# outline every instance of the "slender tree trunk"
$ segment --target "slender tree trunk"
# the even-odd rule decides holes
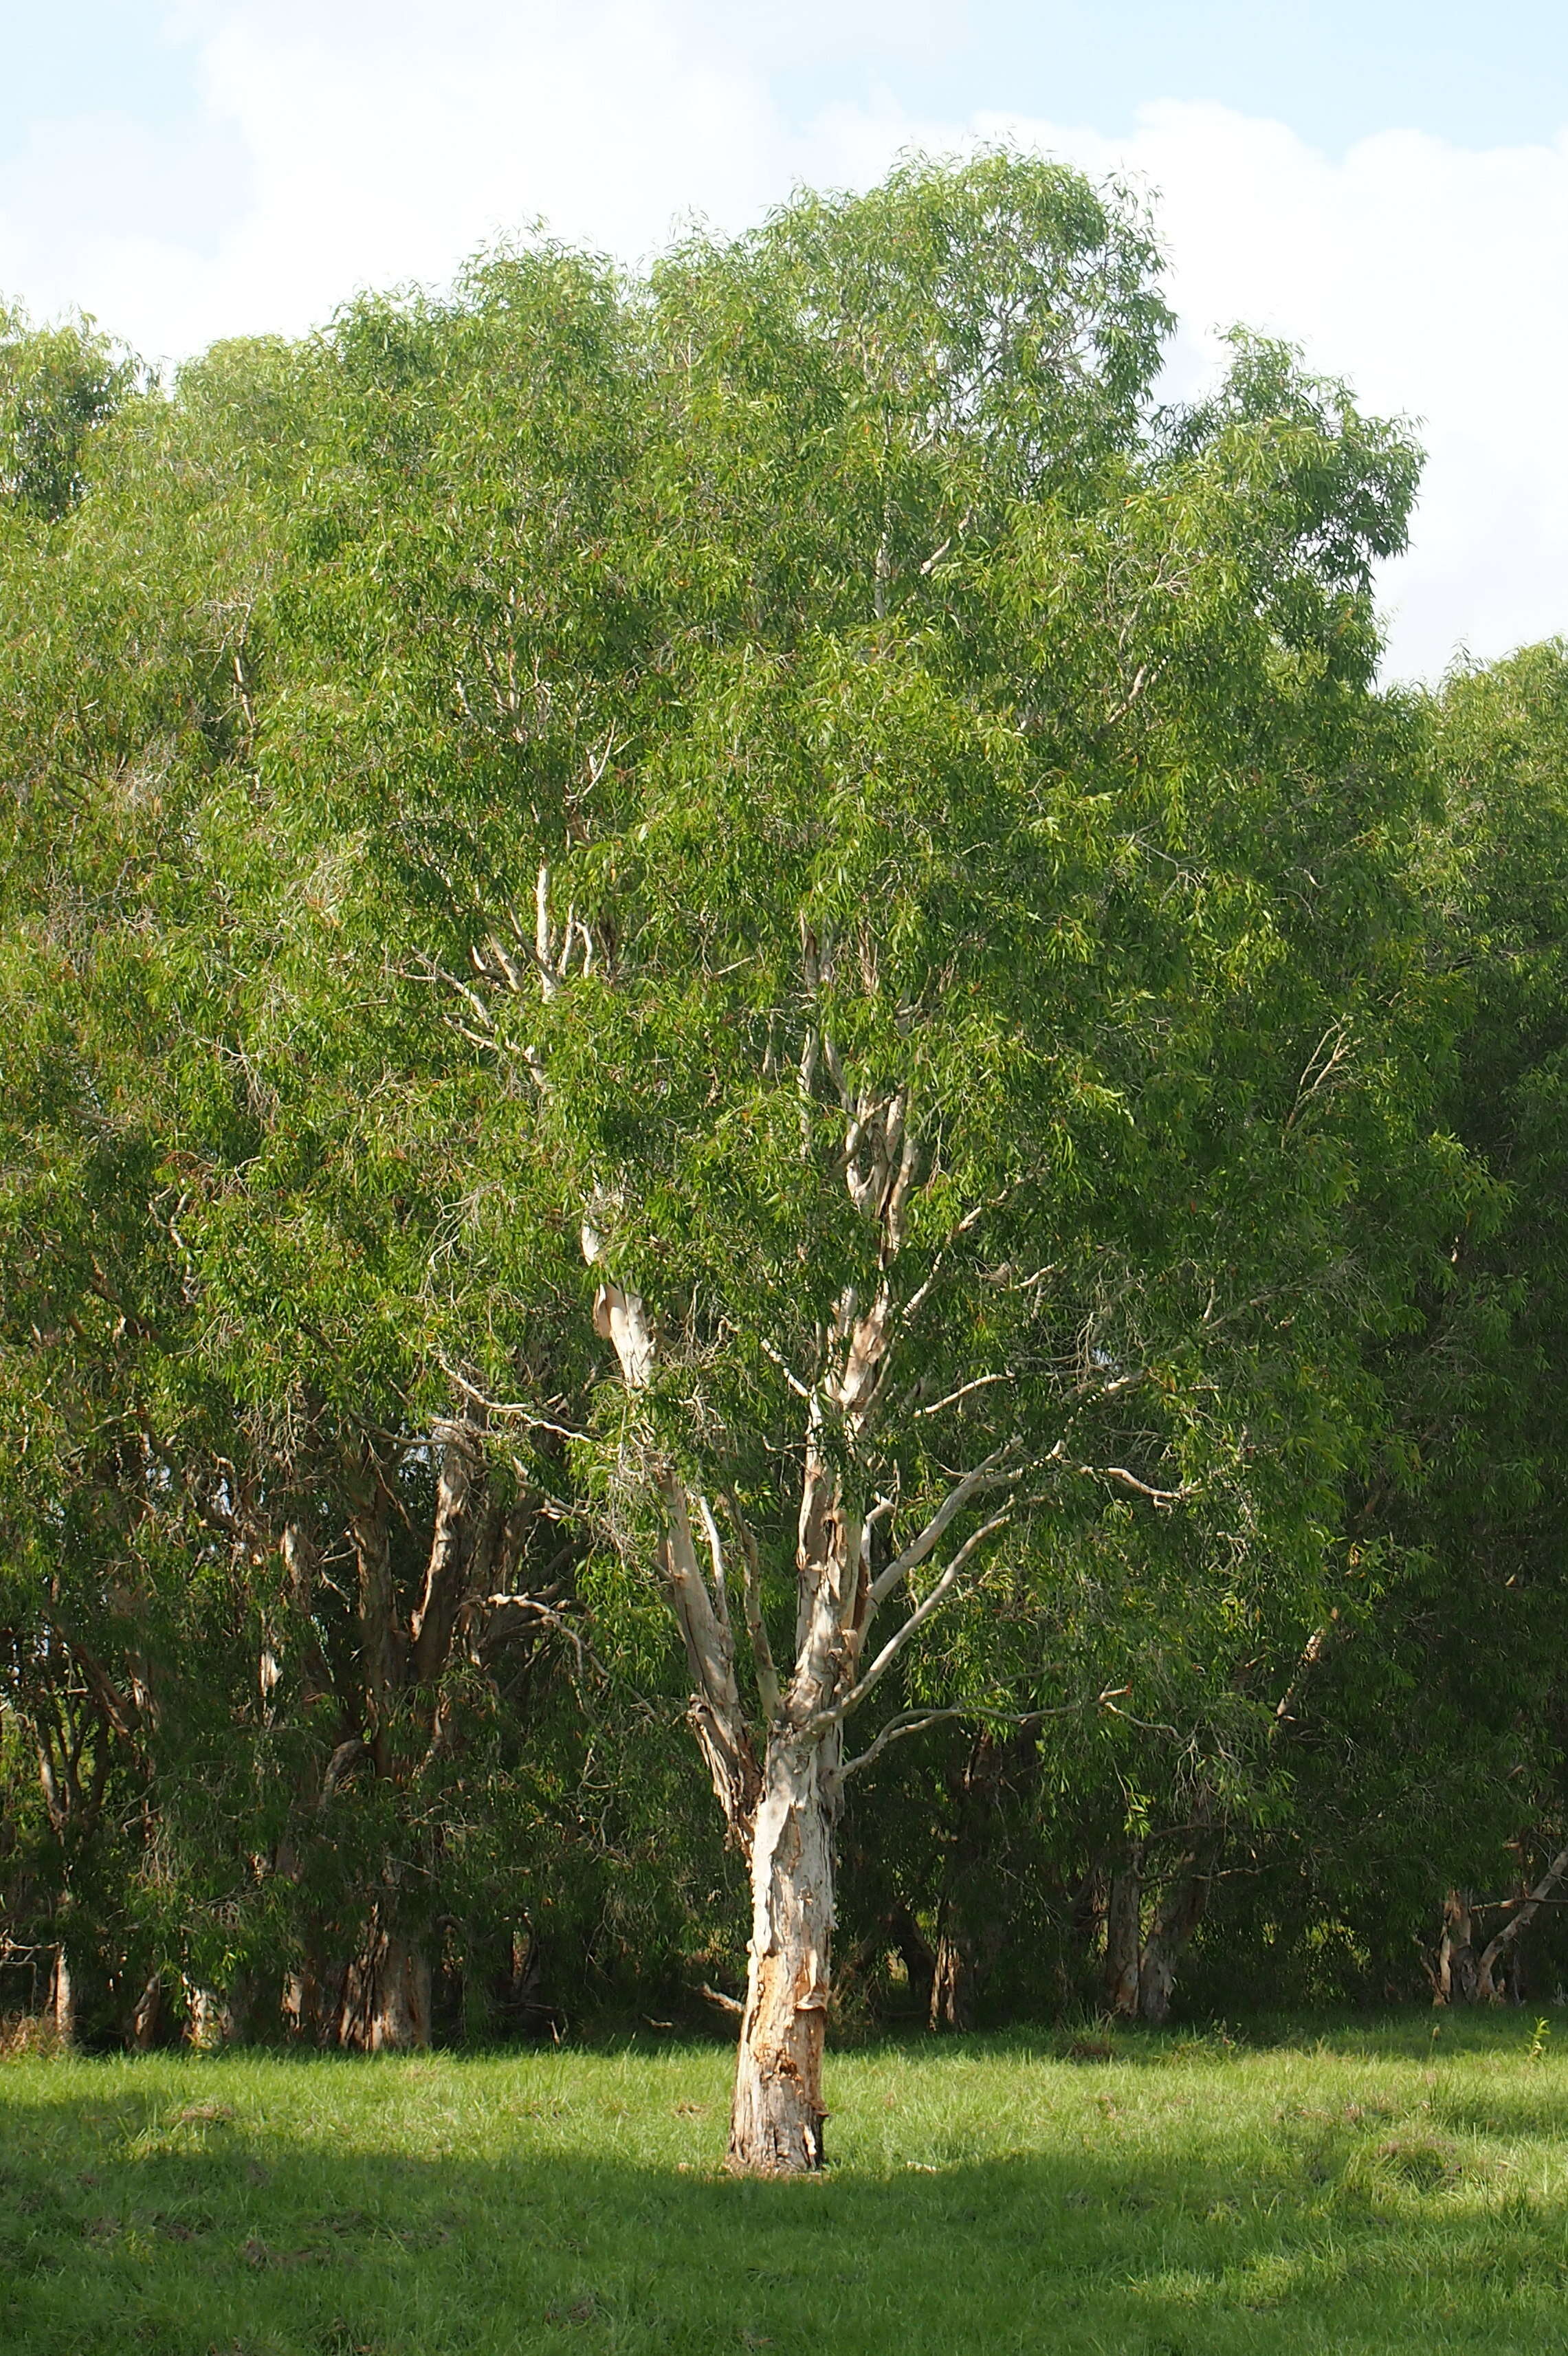
[[[1445,1900],[1443,1923],[1435,1983],[1434,2001],[1438,2007],[1476,2001],[1477,1971],[1468,1891],[1450,1890]]]
[[[149,2051],[156,2043],[162,2026],[164,2005],[163,1987],[159,1976],[155,1973],[147,1980],[138,1995],[131,2018],[128,2040],[133,2051]]]
[[[972,1740],[961,1773],[955,1779],[955,1821],[949,1847],[938,1912],[937,1942],[927,2023],[932,2030],[966,2031],[971,2026],[976,1957],[972,1916],[975,1895],[973,1885],[982,1864],[986,1844],[983,1819],[994,1804],[997,1780],[995,1736],[985,1727]]]
[[[950,1888],[943,1897],[928,2008],[928,2027],[933,2031],[965,2032],[974,2026],[975,2004],[1000,1950],[1004,1929],[987,1898],[984,1854],[976,1853],[965,1861],[958,1886]]]
[[[292,2037],[320,2046],[336,2041],[342,2019],[344,1974],[341,1969],[328,1966],[314,1954],[286,1976],[281,2007],[285,2029]]]
[[[49,2008],[56,2035],[61,2046],[69,2047],[75,2045],[78,2030],[77,1997],[66,1947],[63,1943],[57,1948],[51,1980]]]
[[[434,1521],[421,1595],[411,1615],[408,1672],[415,1687],[434,1686],[445,1668],[463,1607],[487,1571],[501,1533],[499,1517],[490,1511],[490,1485],[483,1440],[485,1419],[477,1406],[464,1402],[464,1412],[432,1428],[442,1446]]]
[[[1068,1918],[1071,1959],[1062,1970],[1061,1994],[1064,2007],[1081,1993],[1091,1974],[1091,1961],[1107,1914],[1108,1879],[1101,1864],[1091,1866],[1071,1899]]]
[[[833,1810],[827,1785],[835,1742],[779,1732],[769,1740],[752,1852],[752,1934],[731,2115],[728,2163],[736,2170],[777,2174],[809,2173],[824,2164],[822,2065],[828,1997],[833,1905]]]
[[[973,1963],[965,1936],[949,1922],[939,1933],[928,2012],[928,2026],[932,2030],[965,2031],[972,2026]]]
[[[235,2028],[229,2008],[221,1994],[218,1990],[187,1980],[186,1985],[187,2012],[186,2034],[187,2042],[197,2051],[213,2051],[232,2040]]]
[[[1481,1953],[1477,1965],[1476,1995],[1477,2001],[1503,2002],[1504,1991],[1499,1984],[1499,1974],[1513,1957],[1515,1944],[1568,1871],[1568,1847],[1553,1858],[1543,1878],[1527,1893],[1523,1893],[1516,1910]]]
[[[904,1965],[910,1992],[922,2016],[929,2019],[937,1958],[923,1933],[910,1908],[900,1906],[887,1926]]]
[[[1105,1916],[1105,1995],[1110,2010],[1119,2018],[1133,2019],[1138,2017],[1141,1976],[1141,1919],[1143,1853],[1141,1844],[1130,1844],[1123,1865],[1111,1875]]]
[[[240,1975],[226,1992],[186,1979],[185,1985],[187,2010],[186,2036],[191,2047],[208,2052],[244,2040],[250,2025],[252,1990],[247,1976]]]
[[[368,1453],[349,1482],[352,1534],[357,1556],[361,1673],[369,1747],[378,1775],[388,1775],[391,1766],[389,1723],[401,1676],[400,1644],[395,1612],[388,1494],[381,1469]]]
[[[1184,1857],[1162,1896],[1144,1944],[1138,1972],[1138,2008],[1144,2020],[1161,2026],[1168,2020],[1178,1966],[1204,1913],[1210,1884],[1206,1858],[1195,1850]]]
[[[931,2029],[967,2030],[973,2024],[975,2001],[1002,1947],[1005,1933],[996,1889],[1002,1821],[999,1811],[1004,1787],[1015,1790],[1034,1772],[1037,1748],[1030,1735],[1002,1742],[988,1726],[973,1737],[955,1787],[956,1812],[938,1911],[938,1939],[928,2017]]]

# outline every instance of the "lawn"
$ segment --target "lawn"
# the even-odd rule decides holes
[[[922,2356],[954,2351],[1147,2351],[1147,2356],[1228,2356],[1228,2351],[1568,2351],[1568,2019],[1541,2034],[1531,2016],[1380,2021],[1117,2037],[1110,2058],[1041,2032],[862,2049],[831,2060],[830,2172],[815,2182],[733,2182],[721,2173],[728,2055],[716,2045],[651,2040],[629,2047],[357,2061],[268,2055],[16,2062],[0,2066],[0,2345],[9,2356],[90,2356],[152,2349],[174,2356],[641,2356],[772,2349],[779,2356]]]

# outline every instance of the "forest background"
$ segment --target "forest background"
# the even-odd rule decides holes
[[[1413,441],[1269,343],[1238,337],[1222,387],[1183,407],[1156,391],[1169,322],[1151,226],[1127,195],[1002,150],[952,167],[909,163],[864,198],[801,198],[741,239],[692,236],[640,278],[541,240],[480,256],[449,294],[359,299],[317,337],[219,344],[164,383],[88,326],[7,324],[0,358],[4,851],[0,1374],[12,1440],[0,1488],[5,1997],[87,2042],[294,2038],[369,2047],[744,2008],[739,2150],[814,2161],[823,2021],[973,2020],[1555,1992],[1568,1841],[1562,1740],[1564,653],[1549,644],[1422,691],[1380,688],[1371,568],[1403,545],[1420,463]]]

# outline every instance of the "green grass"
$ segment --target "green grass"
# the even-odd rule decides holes
[[[1230,2351],[1568,2351],[1568,2034],[1536,2040],[1531,2018],[1445,2019],[1435,2042],[1429,2015],[1366,2025],[1210,2037],[1118,2037],[1111,2060],[1063,2058],[1048,2032],[869,2049],[831,2060],[830,2173],[816,2182],[733,2182],[721,2174],[728,2054],[707,2044],[360,2061],[269,2056],[11,2062],[0,2068],[0,2345],[9,2356],[95,2356],[152,2349],[174,2356],[640,2356],[771,2349],[779,2356],[937,2356],[937,2351],[1139,2351],[1139,2356],[1230,2356]]]

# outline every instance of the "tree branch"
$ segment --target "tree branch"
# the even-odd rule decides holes
[[[1014,1482],[1021,1476],[1018,1472],[1002,1472],[997,1468],[1006,1455],[1017,1445],[1016,1439],[1009,1439],[970,1472],[963,1475],[912,1543],[901,1551],[876,1578],[869,1591],[872,1610],[881,1603],[909,1573],[929,1557],[953,1518],[980,1489],[998,1483]]]
[[[1493,1995],[1492,1979],[1496,1964],[1510,1944],[1519,1936],[1568,1871],[1568,1847],[1553,1858],[1544,1875],[1488,1944],[1477,1963],[1477,1986],[1488,1995]]]
[[[979,1547],[1011,1519],[1010,1502],[966,1539],[926,1596],[884,1645],[863,1676],[840,1701],[810,1720],[807,1731],[824,1730],[846,1719],[872,1690],[917,1632],[930,1620],[956,1586],[967,1564]]]
[[[724,1491],[725,1501],[740,1538],[744,1567],[743,1584],[743,1608],[764,1718],[771,1725],[779,1719],[782,1709],[781,1687],[766,1627],[762,1601],[760,1565],[755,1539],[742,1515],[733,1492]]]
[[[880,1753],[893,1742],[941,1722],[976,1719],[1021,1730],[1061,1717],[1078,1714],[1091,1708],[1104,1708],[1131,1692],[1131,1687],[1108,1688],[1083,1701],[1025,1713],[1008,1712],[984,1705],[962,1704],[926,1710],[913,1710],[898,1714],[887,1722],[866,1751],[843,1763],[837,1771],[837,1783],[869,1767]]]

